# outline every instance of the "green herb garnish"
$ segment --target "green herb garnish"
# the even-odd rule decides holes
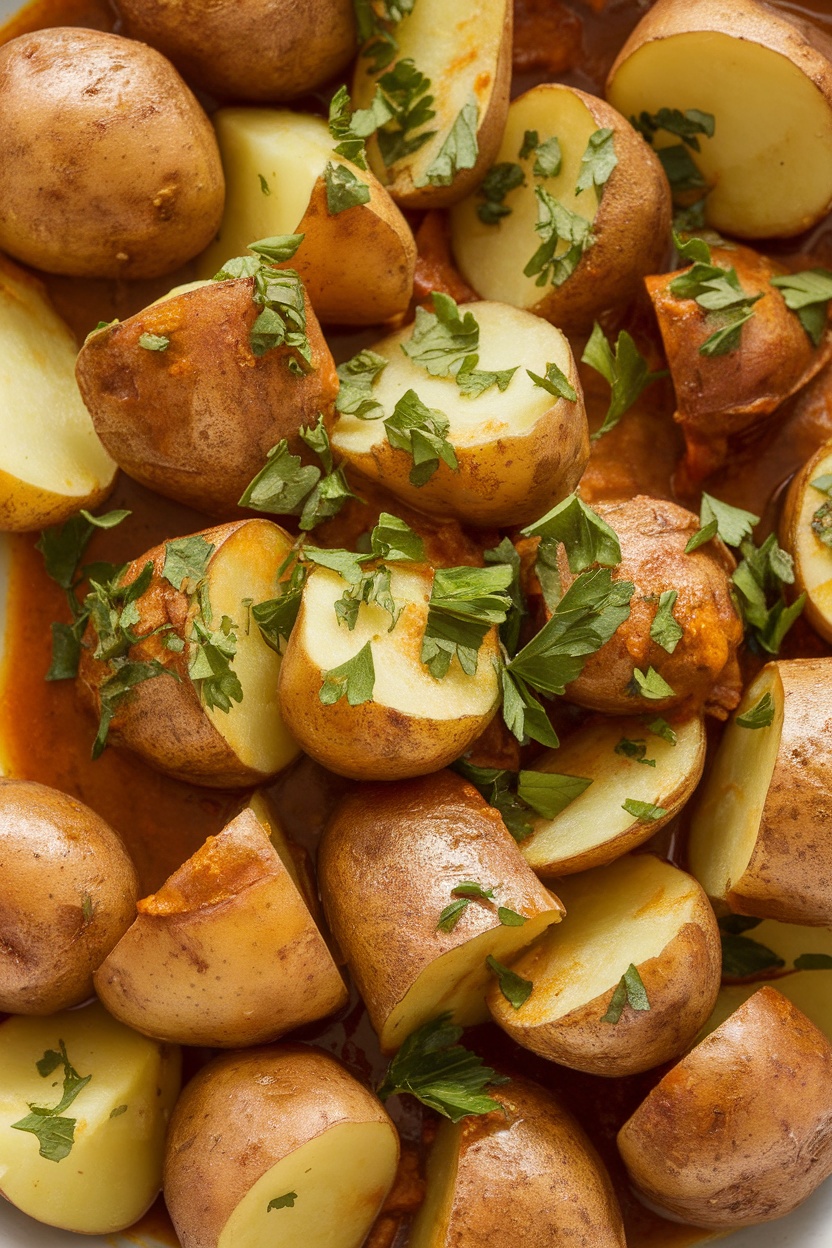
[[[601,1017],[601,1021],[616,1024],[620,1021],[625,1005],[629,1005],[632,1009],[639,1011],[645,1011],[651,1008],[644,984],[636,967],[631,963],[621,978],[613,994],[608,1008],[605,1014]]]
[[[63,1089],[61,1098],[55,1106],[49,1107],[29,1103],[30,1113],[19,1121],[11,1124],[11,1128],[33,1134],[38,1139],[40,1156],[48,1160],[59,1162],[68,1156],[75,1142],[74,1136],[77,1119],[64,1116],[64,1112],[90,1082],[92,1075],[81,1077],[69,1061],[64,1041],[59,1039],[59,1050],[47,1050],[35,1064],[41,1078],[48,1078],[59,1066],[63,1066]]]
[[[594,442],[617,425],[624,414],[634,404],[646,387],[654,381],[668,375],[666,371],[652,372],[627,331],[619,331],[614,351],[597,321],[582,356],[582,360],[607,380],[611,389],[610,401],[602,426],[591,436]]]
[[[485,1093],[487,1087],[509,1082],[505,1077],[499,1076],[476,1055],[458,1044],[464,1030],[451,1022],[452,1014],[447,1012],[420,1027],[407,1038],[391,1062],[382,1084],[378,1087],[378,1095],[385,1102],[391,1095],[406,1093],[413,1095],[425,1105],[456,1123],[468,1115],[486,1114],[501,1109],[500,1102]]]

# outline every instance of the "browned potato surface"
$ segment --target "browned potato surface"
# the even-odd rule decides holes
[[[832,517],[832,498],[829,491],[832,484],[832,444],[826,442],[808,461],[793,479],[784,502],[780,525],[780,541],[794,559],[794,595],[805,594],[804,617],[825,641],[832,643]]]

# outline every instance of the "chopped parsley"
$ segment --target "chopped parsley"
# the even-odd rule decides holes
[[[378,419],[384,414],[380,404],[373,398],[372,389],[378,377],[386,367],[388,362],[385,358],[366,348],[344,363],[337,366],[337,370],[340,386],[335,403],[336,411],[342,414],[355,416],[361,419]]]
[[[614,350],[596,321],[581,360],[605,378],[611,387],[610,401],[602,426],[591,436],[594,442],[617,425],[623,416],[652,382],[666,376],[666,371],[651,372],[646,361],[639,351],[629,333],[625,330],[619,331]]]
[[[290,453],[287,440],[283,439],[268,452],[265,465],[247,486],[239,501],[239,506],[270,514],[299,516],[299,526],[302,531],[309,531],[325,520],[337,514],[348,500],[355,497],[348,484],[342,466],[335,467],[324,417],[320,416],[317,425],[300,429],[300,436],[321,461],[322,469],[314,465],[303,465],[299,456]]]
[[[491,955],[487,955],[486,960],[486,966],[497,978],[501,993],[514,1010],[519,1010],[532,993],[533,985],[531,981],[526,980],[498,961]]]
[[[574,492],[552,509],[544,516],[522,530],[523,536],[539,536],[542,544],[563,545],[570,571],[578,574],[596,563],[606,567],[615,567],[621,563],[621,548],[616,532]]]
[[[381,1100],[386,1101],[391,1095],[406,1093],[414,1096],[424,1104],[454,1122],[458,1122],[466,1116],[487,1114],[501,1108],[500,1102],[486,1093],[487,1087],[510,1082],[505,1077],[499,1076],[476,1055],[458,1044],[464,1030],[451,1022],[452,1014],[447,1012],[420,1027],[408,1037],[392,1060],[378,1091]]]
[[[401,345],[404,352],[414,363],[421,365],[431,376],[447,378],[455,376],[470,355],[477,352],[479,345],[479,324],[469,310],[460,315],[458,306],[451,296],[438,291],[432,293],[433,312],[417,306],[412,336]]]
[[[534,176],[538,178],[556,177],[560,172],[562,164],[562,154],[559,139],[554,135],[544,141],[536,144],[534,148],[535,158],[532,171]]]
[[[443,142],[437,155],[425,171],[423,178],[414,182],[416,186],[432,185],[450,186],[459,171],[475,168],[478,156],[478,145],[477,134],[479,110],[476,100],[472,97],[462,108]]]
[[[536,186],[535,193],[538,203],[538,219],[534,228],[543,240],[523,271],[526,276],[535,277],[537,286],[560,286],[572,275],[586,251],[595,242],[590,222],[585,218],[569,210],[540,186]]]
[[[651,665],[646,673],[637,668],[634,669],[631,690],[632,696],[639,697],[649,700],[662,700],[675,696],[675,691]]]
[[[541,376],[527,369],[527,374],[534,384],[543,389],[553,396],[575,402],[577,398],[577,392],[559,366],[554,363],[547,363],[545,375]]]
[[[691,151],[699,152],[701,148],[699,136],[712,137],[715,131],[715,119],[713,115],[696,109],[690,109],[683,112],[677,109],[661,108],[655,115],[644,111],[637,117],[630,117],[631,123],[652,146],[657,131],[662,130],[681,139],[681,143],[658,148],[656,153],[662,164],[675,198],[690,192],[708,192],[708,184],[691,155]]]
[[[456,383],[464,397],[475,398],[495,385],[501,393],[505,392],[519,366],[495,372],[477,369],[478,355],[469,355],[463,361],[462,365],[456,373]]]
[[[353,207],[368,203],[370,199],[370,191],[368,185],[360,180],[346,166],[336,165],[329,161],[325,167],[324,176],[328,213],[333,216]]]
[[[673,609],[679,593],[675,590],[667,590],[660,595],[657,609],[650,627],[650,636],[653,641],[669,654],[673,654],[679,642],[684,635],[684,630],[673,615]]]
[[[503,202],[509,193],[525,184],[525,179],[522,167],[514,162],[501,162],[491,167],[477,192],[477,196],[485,201],[477,206],[477,214],[480,221],[488,225],[494,225],[513,211]]]
[[[138,340],[139,347],[154,352],[165,352],[170,344],[170,340],[167,336],[154,334],[145,332],[141,334]]]
[[[657,760],[646,758],[647,744],[645,739],[635,739],[621,738],[614,748],[614,752],[640,764],[647,765],[655,768]]]
[[[416,0],[352,0],[357,22],[361,57],[370,60],[372,71],[378,73],[394,59],[398,50],[398,43],[395,37],[394,30],[398,23],[412,12]]]
[[[601,1021],[617,1025],[621,1018],[626,1005],[637,1011],[645,1011],[651,1008],[646,990],[637,968],[631,963],[621,978],[612,995],[609,1006],[605,1014],[601,1017]]]
[[[515,572],[511,565],[497,564],[486,568],[464,567],[436,569],[430,596],[426,628],[422,643],[421,658],[433,677],[439,680],[447,674],[451,662],[455,656],[466,675],[473,675],[477,670],[479,650],[486,635],[492,627],[503,624],[512,605],[509,591]]]
[[[622,804],[622,808],[639,821],[650,822],[658,820],[667,814],[667,810],[660,806],[634,799],[627,798]]]
[[[517,779],[517,796],[537,814],[551,821],[565,809],[593,783],[592,779],[550,772],[531,770],[520,770]]]
[[[605,186],[618,161],[615,150],[613,129],[606,127],[596,130],[590,137],[586,149],[582,157],[581,165],[575,191],[576,195],[584,191],[594,187],[598,202],[602,199]]]
[[[713,264],[707,244],[702,239],[696,239],[697,251],[692,266],[670,282],[668,288],[671,294],[680,299],[693,299],[706,313],[706,325],[714,330],[699,349],[699,354],[709,357],[730,353],[740,346],[742,326],[754,315],[754,305],[762,296],[762,292],[750,295],[744,291],[734,267],[725,267]],[[677,248],[688,258],[690,244],[679,244],[677,239]]]
[[[832,474],[825,474],[810,483],[812,488],[827,496],[827,500],[813,513],[810,524],[813,533],[819,542],[832,548]]]
[[[747,729],[756,730],[769,727],[773,722],[775,710],[774,702],[770,692],[765,692],[749,710],[736,717],[735,721],[738,726]]]
[[[832,271],[821,267],[772,278],[771,285],[779,289],[789,309],[796,313],[807,334],[815,347],[820,345],[827,323],[828,304],[832,296]]]
[[[375,677],[375,672],[372,651],[372,644],[369,640],[355,656],[339,666],[322,673],[323,681],[319,694],[320,701],[325,705],[332,705],[345,696],[350,706],[356,706],[372,700]]]
[[[416,487],[422,487],[438,471],[440,459],[453,471],[458,471],[458,463],[454,449],[446,436],[450,426],[448,418],[440,411],[426,407],[413,389],[409,389],[397,402],[391,415],[383,421],[389,443],[392,447],[403,451],[413,458],[413,467],[409,474],[409,481]]]
[[[92,1075],[80,1076],[69,1061],[65,1042],[59,1038],[59,1049],[44,1052],[43,1057],[35,1063],[39,1074],[43,1078],[47,1078],[61,1066],[63,1067],[63,1088],[61,1097],[55,1106],[50,1107],[29,1103],[29,1114],[17,1122],[10,1124],[12,1129],[33,1134],[38,1139],[40,1156],[50,1161],[59,1162],[68,1156],[75,1142],[74,1135],[78,1119],[64,1116],[64,1112],[90,1082]]]
[[[365,141],[392,117],[392,112],[378,88],[368,109],[353,110],[346,86],[341,86],[332,97],[329,109],[329,132],[336,141],[334,152],[362,169],[367,170]]]
[[[272,1199],[267,1206],[267,1212],[289,1207],[294,1207],[295,1202],[298,1198],[298,1194],[293,1191]]]
[[[448,933],[452,932],[465,910],[473,899],[491,903],[495,897],[494,889],[485,887],[474,881],[462,881],[451,889],[451,896],[455,899],[442,911],[436,929]],[[527,921],[526,917],[506,907],[498,906],[497,912],[498,920],[502,926],[521,926]]]
[[[388,168],[417,151],[436,134],[435,130],[422,129],[437,115],[433,109],[434,97],[430,93],[431,81],[418,70],[412,59],[404,58],[379,78],[379,84],[391,118],[377,132],[378,147],[384,165]]]

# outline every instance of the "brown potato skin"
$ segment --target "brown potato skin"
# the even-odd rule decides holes
[[[205,248],[219,226],[224,202],[224,180],[216,139],[206,114],[170,64],[154,50],[117,35],[75,28],[58,28],[16,38],[0,49],[0,155],[5,175],[0,217],[0,247],[19,260],[45,271],[73,276],[134,278],[159,276],[173,270]]]
[[[261,308],[252,301],[254,278],[213,283],[170,298],[91,336],[82,348],[75,368],[79,388],[104,446],[130,477],[166,496],[222,518],[234,513],[245,488],[265,464],[268,451],[286,437],[291,453],[309,455],[298,433],[302,426],[316,423],[319,411],[329,415],[339,388],[333,360],[308,298],[304,298],[313,370],[299,377],[289,372],[288,361],[297,357],[292,348],[277,348],[255,358],[248,337]],[[146,350],[138,342],[144,333],[169,337],[169,346],[163,351]]]
[[[351,0],[283,0],[213,0],[209,6],[202,0],[117,0],[129,37],[151,44],[175,64],[186,80],[213,94],[251,101],[278,101],[291,99],[326,83],[347,65],[356,51],[356,31]]]
[[[183,1248],[212,1248],[237,1204],[264,1173],[292,1151],[341,1122],[386,1122],[395,1138],[395,1128],[377,1098],[332,1057],[315,1048],[287,1045],[278,1047],[258,1048],[221,1056],[204,1067],[185,1087],[171,1118],[166,1147],[164,1186],[166,1203]]]
[[[500,881],[498,903],[530,917],[551,910],[557,919],[561,906],[527,867],[500,816],[469,783],[454,772],[446,771],[393,784],[366,784],[342,798],[328,822],[318,853],[319,885],[327,921],[344,955],[377,1033],[422,972],[439,957],[487,931],[500,927],[496,904],[470,903],[451,932],[436,930],[439,916],[452,899],[451,889],[465,879],[488,886]]]
[[[452,1209],[446,1235],[435,1243],[435,1248],[479,1248],[494,1242],[522,1244],[524,1248],[551,1248],[555,1243],[582,1248],[625,1248],[626,1243],[620,1210],[607,1171],[581,1127],[548,1090],[524,1078],[514,1076],[509,1083],[488,1090],[505,1111],[463,1119]]]
[[[737,1228],[783,1216],[800,1204],[832,1171],[832,1045],[810,1020],[777,991],[767,985],[757,992],[675,1066],[651,1092],[618,1133],[618,1146],[633,1183],[644,1198],[676,1217],[702,1227]]]
[[[832,453],[832,442],[827,442],[815,452],[793,478],[785,497],[779,527],[779,542],[793,556],[795,581],[791,591],[792,598],[796,598],[806,589],[800,543],[798,539],[802,504],[805,491],[816,477],[819,464]],[[825,641],[832,643],[832,617],[818,607],[813,593],[807,592],[802,614],[812,627]],[[822,495],[815,494],[818,508],[824,502]]]
[[[138,891],[136,870],[118,834],[90,808],[71,796],[35,782],[0,778],[0,952],[0,1011],[18,1014],[48,1015],[79,1004],[93,994],[93,973],[133,921]]]
[[[610,714],[658,712],[680,707],[690,714],[703,710],[722,719],[739,702],[741,683],[736,654],[744,631],[730,596],[730,575],[734,560],[720,541],[712,540],[690,554],[683,553],[689,538],[701,528],[697,516],[671,502],[638,495],[626,501],[594,504],[594,510],[615,530],[621,543],[622,561],[612,572],[613,581],[629,581],[635,584],[630,616],[607,643],[588,658],[580,676],[567,686],[565,698],[580,705]],[[685,631],[672,656],[650,638],[650,627],[658,606],[647,598],[674,588],[679,592],[672,614]],[[652,665],[674,691],[674,696],[653,701],[629,692],[635,667],[645,672]],[[564,590],[576,579],[569,570],[562,546],[559,550],[559,564]]]

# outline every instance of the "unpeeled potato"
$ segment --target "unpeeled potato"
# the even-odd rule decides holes
[[[832,444],[825,443],[793,478],[784,502],[780,526],[780,543],[794,558],[795,594],[806,593],[804,615],[819,635],[828,642],[832,642],[832,547],[829,536],[832,531],[829,520],[832,510],[829,491],[823,488],[832,471]]]

